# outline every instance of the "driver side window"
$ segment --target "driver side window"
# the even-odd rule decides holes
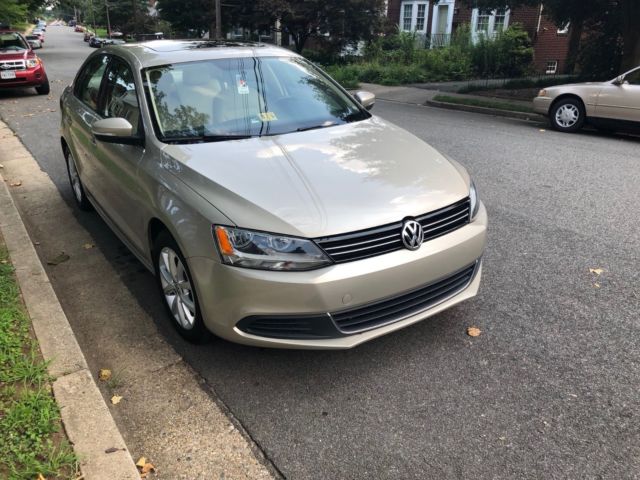
[[[123,118],[127,120],[131,123],[134,132],[139,132],[140,118],[140,112],[133,73],[130,67],[124,62],[114,58],[110,64],[106,74],[105,95],[105,101],[100,113],[106,118]]]
[[[625,77],[625,81],[626,81],[631,85],[640,85],[640,69],[638,69],[630,73]]]

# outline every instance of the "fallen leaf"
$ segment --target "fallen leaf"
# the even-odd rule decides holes
[[[115,405],[119,404],[123,397],[118,395],[115,395],[111,397],[111,403]]]
[[[46,478],[40,473],[39,473],[36,480],[46,480]]]
[[[472,337],[476,337],[480,336],[481,332],[482,331],[478,328],[474,326],[467,328],[467,334]]]
[[[91,243],[85,243],[84,245],[83,243],[83,248],[89,250],[87,249],[91,249],[95,247],[95,245]]]
[[[11,183],[10,182],[10,186],[14,187],[18,187],[22,185],[22,182],[19,180]]]
[[[595,282],[594,285],[595,288],[600,288],[600,284],[597,282]]]
[[[147,462],[145,457],[140,457],[140,459],[136,462],[136,466],[140,468],[143,468]]]
[[[50,265],[55,266],[67,261],[70,259],[69,255],[68,255],[63,252],[62,251],[59,255],[52,259],[47,261],[47,264]]]
[[[589,269],[590,273],[595,274],[599,276],[605,271],[601,268],[591,268]]]
[[[112,374],[111,370],[107,369],[100,369],[99,374],[99,380],[104,381],[106,381],[110,379]]]
[[[155,472],[155,467],[154,465],[150,463],[146,463],[142,468],[142,469],[141,473],[146,474],[150,472]]]
[[[120,451],[126,451],[126,449],[124,448],[120,448],[112,447],[105,450],[106,455],[107,454],[114,453]]]

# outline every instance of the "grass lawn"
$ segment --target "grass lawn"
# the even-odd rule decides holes
[[[502,110],[530,113],[535,113],[531,106],[512,103],[507,101],[503,102],[499,101],[460,97],[456,97],[445,95],[436,95],[434,98],[435,101],[457,104],[497,109]]]
[[[77,479],[77,459],[62,429],[58,408],[51,392],[46,366],[41,357],[38,346],[31,333],[30,320],[25,311],[4,242],[0,236],[0,478],[11,480],[25,479],[34,480],[40,475],[48,479]]]

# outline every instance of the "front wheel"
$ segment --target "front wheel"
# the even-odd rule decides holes
[[[205,326],[202,317],[194,284],[186,261],[176,241],[167,231],[162,231],[154,242],[154,260],[156,272],[157,283],[167,311],[173,325],[181,336],[191,343],[205,343],[211,338],[211,334]]]
[[[44,83],[37,87],[35,87],[36,91],[39,95],[46,95],[50,93],[50,85],[48,79]]]
[[[551,110],[550,115],[551,126],[556,130],[564,132],[572,133],[581,129],[584,124],[586,117],[585,108],[580,100],[573,98],[567,98],[556,103]]]

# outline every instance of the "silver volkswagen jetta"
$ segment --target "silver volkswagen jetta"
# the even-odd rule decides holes
[[[95,208],[131,251],[156,275],[159,290],[174,325],[190,341],[204,341],[212,333],[229,340],[251,345],[296,348],[348,348],[427,318],[478,293],[481,273],[481,258],[486,242],[487,214],[465,169],[411,134],[369,113],[375,97],[363,91],[352,97],[317,67],[288,50],[262,45],[219,43],[204,41],[155,41],[107,48],[91,54],[61,98],[61,141],[74,195],[81,209]]]

